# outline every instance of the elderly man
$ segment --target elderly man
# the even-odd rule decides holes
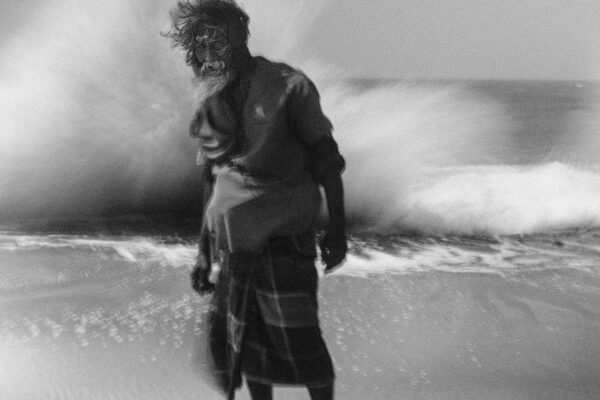
[[[199,161],[204,170],[205,200],[198,261],[192,273],[192,286],[201,294],[214,292],[209,320],[209,348],[218,385],[231,399],[245,376],[252,399],[271,399],[273,384],[306,386],[312,399],[332,399],[334,374],[331,359],[321,334],[317,313],[317,288],[315,223],[319,212],[321,197],[319,185],[324,188],[329,218],[327,229],[320,244],[326,274],[343,261],[347,250],[342,181],[340,175],[344,167],[344,161],[331,134],[332,125],[322,112],[316,87],[303,73],[287,65],[252,56],[247,47],[249,17],[233,1],[219,0],[179,1],[172,13],[173,27],[169,35],[186,53],[186,60],[198,78],[200,106],[190,126],[190,134],[200,142]],[[209,280],[211,265],[220,266],[216,285]]]

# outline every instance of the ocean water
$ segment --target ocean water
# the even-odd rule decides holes
[[[268,11],[258,2],[245,5],[253,18],[252,50],[302,67],[319,86],[323,108],[335,126],[334,135],[348,164],[344,174],[351,246],[345,265],[333,274],[321,277],[319,294],[322,328],[336,365],[338,399],[595,399],[600,397],[600,270],[600,85],[596,82],[381,80],[350,79],[338,69],[296,52],[325,2],[298,2],[296,6],[273,0]],[[187,135],[187,125],[194,108],[193,84],[181,58],[160,35],[170,3],[161,1],[91,4],[60,1],[29,11],[26,6],[12,9],[11,30],[0,39],[0,140],[0,398],[13,400],[78,399],[218,399],[198,373],[203,322],[209,301],[192,292],[187,278],[194,259],[200,193],[194,160],[197,146]],[[302,390],[277,388],[276,395],[286,399],[308,398]]]

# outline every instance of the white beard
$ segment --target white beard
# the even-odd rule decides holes
[[[226,71],[220,74],[216,75],[206,75],[202,77],[197,78],[198,86],[196,92],[196,97],[199,102],[201,102],[210,97],[220,92],[228,86],[233,79],[234,75],[231,69],[227,69]]]

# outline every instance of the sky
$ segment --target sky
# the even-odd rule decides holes
[[[295,8],[304,3],[315,11],[305,16],[306,25],[298,28],[304,31],[291,59],[317,58],[358,77],[396,78],[499,79],[600,79],[600,1],[588,0],[340,0],[321,1],[241,0],[249,11],[260,10],[257,19],[251,13],[252,25],[260,24],[264,9],[272,7],[276,10]],[[31,5],[51,4],[53,0],[0,0],[0,33],[5,36],[20,29],[30,21]],[[275,12],[271,19],[279,18],[280,13]],[[250,25],[252,30],[259,31],[260,27]]]
[[[378,77],[406,78],[495,79],[600,79],[600,1],[571,0],[334,0],[321,12],[301,46],[301,54],[308,57],[313,51],[326,61],[352,70],[352,75]]]

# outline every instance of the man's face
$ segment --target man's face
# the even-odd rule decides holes
[[[196,37],[196,43],[195,56],[200,65],[200,79],[211,78],[216,78],[231,73],[232,65],[232,47],[228,40],[226,26],[218,25],[214,26],[205,26]]]

